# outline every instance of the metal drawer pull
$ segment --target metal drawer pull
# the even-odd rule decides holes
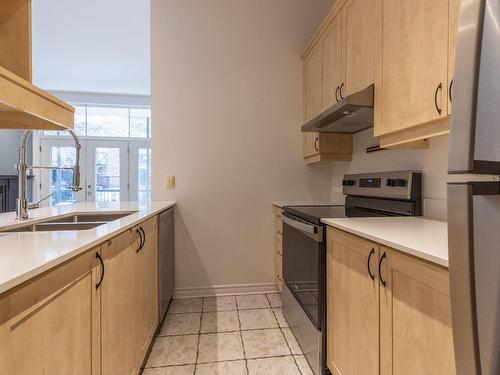
[[[449,98],[451,104],[452,101],[452,90],[454,79],[452,79],[450,83],[449,90]]]
[[[99,281],[96,285],[96,290],[99,289],[99,288],[101,285],[104,277],[105,269],[102,257],[101,256],[98,251],[97,253],[96,251],[96,257],[99,261],[102,269],[101,277]]]
[[[370,253],[368,257],[367,263],[367,267],[370,278],[373,280],[375,279],[375,276],[372,274],[370,266],[370,263],[372,255],[375,254],[374,248],[372,248]]]
[[[340,89],[338,85],[335,92],[335,96],[336,102],[339,102],[338,95],[339,89]]]
[[[339,94],[341,99],[345,99],[344,98],[342,94],[342,88],[344,87],[344,83],[342,83],[339,88]]]
[[[380,284],[381,283],[385,289],[386,286],[386,282],[383,278],[381,273],[381,269],[382,263],[384,259],[385,257],[386,259],[386,254],[385,251],[381,258],[379,262],[378,268]]]
[[[138,229],[140,229],[143,235],[143,241],[141,249],[143,248],[146,242],[146,235],[144,229],[143,230],[142,226]]]
[[[441,114],[443,109],[439,108],[437,101],[438,92],[442,89],[442,83],[440,83],[436,89],[435,94],[434,101],[435,99],[435,106],[438,113],[439,114]]]
[[[319,143],[319,137],[316,137],[314,144],[314,149],[315,147],[316,152],[319,152],[318,141]]]
[[[143,235],[140,229],[142,228],[137,228],[136,231],[139,235],[140,239],[140,243],[138,248],[136,249],[136,253],[139,253],[140,249],[141,250],[143,246]]]

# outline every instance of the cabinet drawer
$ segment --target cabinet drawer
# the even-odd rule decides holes
[[[275,235],[280,237],[281,239],[283,227],[282,216],[282,209],[275,207],[274,218],[275,231]]]
[[[283,252],[283,249],[282,240],[281,236],[275,236],[274,245],[275,245],[274,247],[275,253],[281,256],[282,256]]]
[[[275,253],[275,282],[279,290],[281,290],[282,286],[283,279],[282,272],[282,256]]]

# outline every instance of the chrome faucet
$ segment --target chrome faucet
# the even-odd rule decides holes
[[[26,165],[26,147],[29,136],[32,134],[32,130],[26,130],[22,135],[19,146],[19,164],[17,165],[18,173],[18,195],[16,211],[18,219],[23,220],[28,219],[28,210],[31,208],[38,208],[40,202],[50,197],[50,195],[36,204],[28,204],[26,196],[27,170],[32,169],[71,170],[73,171],[72,189],[75,193],[81,190],[80,185],[80,153],[81,145],[78,137],[73,130],[67,130],[74,139],[76,153],[75,158],[75,163],[73,167],[32,166]]]

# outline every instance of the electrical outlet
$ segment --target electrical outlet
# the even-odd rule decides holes
[[[175,176],[166,176],[166,189],[172,190],[175,189]]]

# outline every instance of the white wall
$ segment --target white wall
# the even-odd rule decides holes
[[[333,2],[329,0],[212,0],[208,1],[186,0],[152,0],[152,58],[153,176],[153,200],[178,200],[176,223],[176,287],[182,290],[232,284],[273,284],[273,218],[271,200],[330,200],[332,169],[329,164],[306,167],[302,160],[302,136],[299,130],[303,117],[303,97],[301,52]],[[176,190],[168,191],[163,187],[167,174],[176,175]]]
[[[150,95],[150,0],[95,0],[75,1],[53,0],[37,0],[32,2],[33,8],[33,80],[35,84],[47,90],[62,90],[67,91],[116,93]]]
[[[431,217],[446,218],[446,182],[448,155],[448,136],[443,136],[430,139],[430,149],[400,150],[385,150],[366,154],[366,147],[377,145],[378,141],[372,137],[373,129],[369,129],[354,135],[354,146],[352,162],[338,162],[332,163],[333,176],[332,181],[332,199],[340,203],[343,199],[341,184],[343,175],[347,173],[355,173],[413,169],[422,171],[423,175],[424,214]]]

